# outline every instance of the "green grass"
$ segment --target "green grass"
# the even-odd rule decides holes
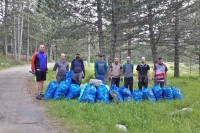
[[[25,62],[17,62],[12,59],[7,59],[6,61],[5,57],[4,57],[0,55],[0,70],[7,69],[11,67],[12,67],[25,64]]]
[[[189,75],[185,73],[181,73],[181,77],[175,80],[172,73],[169,73],[169,84],[181,89],[184,97],[182,101],[177,100],[173,101],[161,101],[154,103],[146,101],[140,103],[132,102],[124,102],[120,104],[114,103],[108,104],[100,103],[90,104],[84,103],[80,103],[76,100],[67,101],[64,99],[60,101],[55,101],[51,100],[44,103],[47,108],[47,113],[52,119],[57,118],[61,121],[61,124],[72,132],[87,133],[115,133],[120,131],[115,128],[115,124],[121,124],[125,125],[130,133],[139,133],[143,132],[148,133],[152,132],[159,133],[169,133],[182,132],[186,133],[195,132],[195,133],[200,132],[200,78],[197,74]],[[82,82],[88,82],[89,79],[93,77],[93,72],[92,68],[86,68],[86,79]],[[50,71],[47,77],[46,85],[50,82],[48,81],[55,79],[55,72]],[[172,115],[170,113],[180,110],[185,107],[192,108],[192,111],[177,112]],[[135,82],[134,87],[137,88]]]

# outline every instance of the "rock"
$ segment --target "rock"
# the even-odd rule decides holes
[[[184,108],[182,109],[180,110],[182,111],[192,111],[192,108]]]
[[[126,127],[126,126],[120,124],[116,124],[118,125],[115,125],[115,127],[122,131],[127,132],[128,130]]]

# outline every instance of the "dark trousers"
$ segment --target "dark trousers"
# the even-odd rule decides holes
[[[58,75],[56,76],[57,82],[58,83],[59,83],[66,80],[66,76],[64,75]]]
[[[120,81],[120,77],[118,78],[112,78],[111,83],[111,85],[117,85],[115,86],[119,87]]]
[[[165,81],[160,81],[154,80],[154,86],[158,86],[160,83],[160,87],[163,88],[164,88],[165,84]]]
[[[129,88],[130,91],[133,92],[133,77],[128,77],[130,78],[124,77],[124,86],[125,88]]]
[[[149,87],[148,86],[148,78],[146,77],[139,77],[138,87],[140,91],[144,85],[145,88]]]

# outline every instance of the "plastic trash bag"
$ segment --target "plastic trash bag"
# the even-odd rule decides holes
[[[176,99],[182,100],[183,98],[183,96],[180,89],[174,88],[172,86],[173,98]]]
[[[69,91],[66,96],[66,98],[67,100],[76,98],[80,95],[81,89],[79,85],[75,84],[71,84]]]
[[[123,100],[132,101],[131,92],[131,91],[123,86],[123,87],[120,88],[119,91],[121,94],[123,98]]]
[[[79,102],[83,102],[94,103],[96,99],[96,89],[94,85],[90,84],[88,85],[86,85],[82,92],[82,93],[79,98]]]
[[[58,83],[55,81],[51,81],[48,86],[44,94],[44,100],[47,100],[52,99],[58,86]]]
[[[73,75],[73,71],[67,71],[66,74],[66,79],[71,79]]]
[[[58,100],[64,98],[65,98],[65,97],[69,90],[71,85],[71,81],[69,80],[65,80],[67,81],[63,81],[61,82],[56,90],[54,97],[54,100]]]
[[[154,86],[152,89],[153,92],[156,99],[157,100],[163,100],[163,90],[159,87],[161,86]]]
[[[147,88],[143,88],[142,91],[143,95],[143,99],[148,99],[147,91],[148,93],[149,89]]]
[[[140,102],[143,101],[143,95],[142,91],[138,90],[134,90],[131,95],[132,95],[132,99],[136,101],[136,102]]]
[[[167,87],[163,88],[163,91],[164,99],[169,100],[173,100],[173,93],[171,87]]]
[[[112,100],[118,102],[123,102],[123,98],[120,92],[119,93],[119,88],[115,85],[111,85],[109,92],[110,98]]]
[[[143,94],[143,98],[146,99],[147,99],[152,102],[156,102],[156,99],[153,93],[150,89],[145,88],[142,90]]]
[[[97,98],[97,101],[99,101],[102,102],[100,101],[107,103],[108,105],[109,101],[109,93],[107,88],[105,84],[100,84],[97,89],[97,96],[96,94]]]

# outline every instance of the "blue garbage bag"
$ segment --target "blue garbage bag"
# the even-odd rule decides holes
[[[73,75],[73,71],[67,71],[66,74],[66,79],[71,79]]]
[[[173,93],[171,87],[166,87],[161,89],[163,89],[163,91],[164,99],[169,100],[173,100]]]
[[[82,93],[82,95],[80,95],[79,100],[79,102],[83,102],[94,103],[96,99],[96,89],[94,85],[90,84],[88,85],[86,85]]]
[[[67,100],[76,98],[80,95],[81,89],[79,85],[77,84],[71,84],[69,91],[66,96],[66,98]]]
[[[48,86],[44,94],[44,100],[48,100],[53,98],[55,92],[58,86],[58,83],[55,81],[51,81]]]
[[[108,105],[109,101],[109,94],[108,89],[105,84],[100,84],[97,89],[97,96],[96,94],[97,98],[96,97],[97,101],[99,101],[102,102],[100,101],[107,103]]]
[[[115,101],[119,102],[123,102],[123,98],[120,92],[119,93],[119,88],[115,85],[111,85],[109,93],[111,97],[111,99],[113,99]]]
[[[121,94],[123,98],[123,100],[132,101],[131,92],[131,91],[123,86],[123,87],[120,88],[119,91]]]
[[[65,98],[65,97],[69,90],[71,85],[71,80],[65,80],[67,81],[63,81],[61,82],[56,90],[54,97],[54,100],[58,100],[64,98]]]
[[[140,102],[143,101],[143,95],[142,91],[138,90],[134,90],[131,95],[132,95],[132,99],[136,101],[136,102]]]
[[[149,89],[147,88],[143,88],[142,91],[143,95],[143,99],[148,99],[148,94],[147,96]]]
[[[152,89],[153,92],[156,99],[157,100],[163,100],[163,90],[159,87],[161,86],[154,86]]]
[[[146,99],[147,99],[152,102],[156,102],[156,99],[153,93],[150,89],[145,88],[142,90],[143,94],[143,98]]]
[[[183,96],[180,89],[174,88],[172,87],[173,98],[176,99],[182,100],[183,98]]]

